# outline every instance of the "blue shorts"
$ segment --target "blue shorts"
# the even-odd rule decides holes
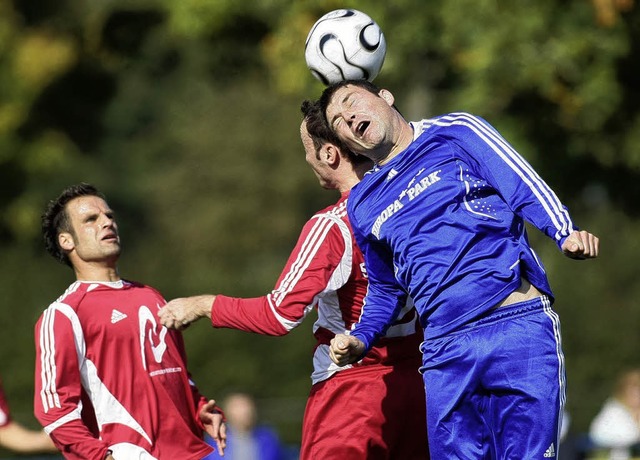
[[[420,346],[423,353],[423,375],[427,396],[427,420],[431,459],[557,459],[559,432],[565,400],[565,370],[561,342],[559,319],[546,296],[492,310],[483,317],[444,337],[426,341]]]

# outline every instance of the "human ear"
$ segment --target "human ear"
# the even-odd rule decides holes
[[[331,144],[326,144],[324,148],[323,147],[323,152],[322,159],[329,164],[333,164],[336,162],[340,155],[339,149],[335,145]]]
[[[385,101],[389,106],[393,106],[395,101],[393,94],[389,91],[385,89],[381,89],[378,94],[381,98],[385,100]]]
[[[66,251],[70,251],[74,249],[75,245],[75,243],[71,234],[67,232],[63,232],[58,235],[58,243],[60,247],[61,248]]]

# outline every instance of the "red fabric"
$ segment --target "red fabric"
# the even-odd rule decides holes
[[[35,415],[67,459],[103,459],[108,447],[118,443],[131,443],[143,448],[156,458],[201,459],[212,449],[204,442],[197,409],[205,400],[190,382],[181,333],[163,328],[157,318],[157,310],[166,302],[153,288],[129,282],[107,283],[76,282],[42,314],[36,326]]]
[[[9,424],[11,420],[10,409],[2,386],[2,382],[0,379],[0,428]]]
[[[361,362],[344,368],[337,367],[329,358],[328,345],[335,334],[347,331],[359,320],[368,282],[363,257],[353,238],[346,211],[347,193],[337,203],[317,213],[306,223],[273,291],[262,297],[247,299],[217,296],[211,311],[212,325],[268,335],[285,335],[297,326],[315,307],[318,317],[313,329],[316,340],[313,359],[312,388],[303,423],[302,460],[343,458],[351,460],[366,459],[384,459],[423,460],[428,458],[423,380],[418,372],[421,362],[419,347],[422,336],[415,309],[407,308],[388,332],[388,336],[380,340]]]
[[[349,369],[313,386],[308,401],[304,418],[300,460],[339,458],[353,460],[386,460],[391,459],[424,460],[429,458],[426,431],[426,410],[422,378],[417,370],[419,365],[416,359],[394,366],[372,365]]]

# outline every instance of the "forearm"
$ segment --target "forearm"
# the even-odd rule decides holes
[[[25,427],[14,421],[0,429],[0,445],[15,452],[28,453],[55,451],[57,450],[52,440],[44,431],[36,430],[32,430]]]
[[[238,298],[219,295],[214,302],[211,314],[212,326],[220,328],[230,328],[263,335],[278,336],[286,335],[289,331],[295,327],[304,316],[304,307],[297,308],[296,320],[288,320],[278,313],[271,307],[268,296],[253,298]],[[291,311],[290,305],[280,306],[279,310]]]

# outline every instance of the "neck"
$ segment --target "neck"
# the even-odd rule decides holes
[[[373,164],[369,162],[357,164],[356,166],[351,163],[348,164],[348,171],[344,171],[344,172],[335,183],[335,189],[339,191],[341,195],[351,190],[357,183],[361,181],[365,174],[372,168]],[[347,162],[343,163],[347,166]]]
[[[382,165],[388,162],[393,158],[406,149],[413,141],[413,130],[410,124],[403,119],[401,119],[398,129],[398,133],[388,155],[376,163]]]
[[[88,263],[81,267],[73,266],[77,281],[100,281],[111,282],[118,281],[121,279],[118,273],[116,266],[107,266],[95,265]]]

